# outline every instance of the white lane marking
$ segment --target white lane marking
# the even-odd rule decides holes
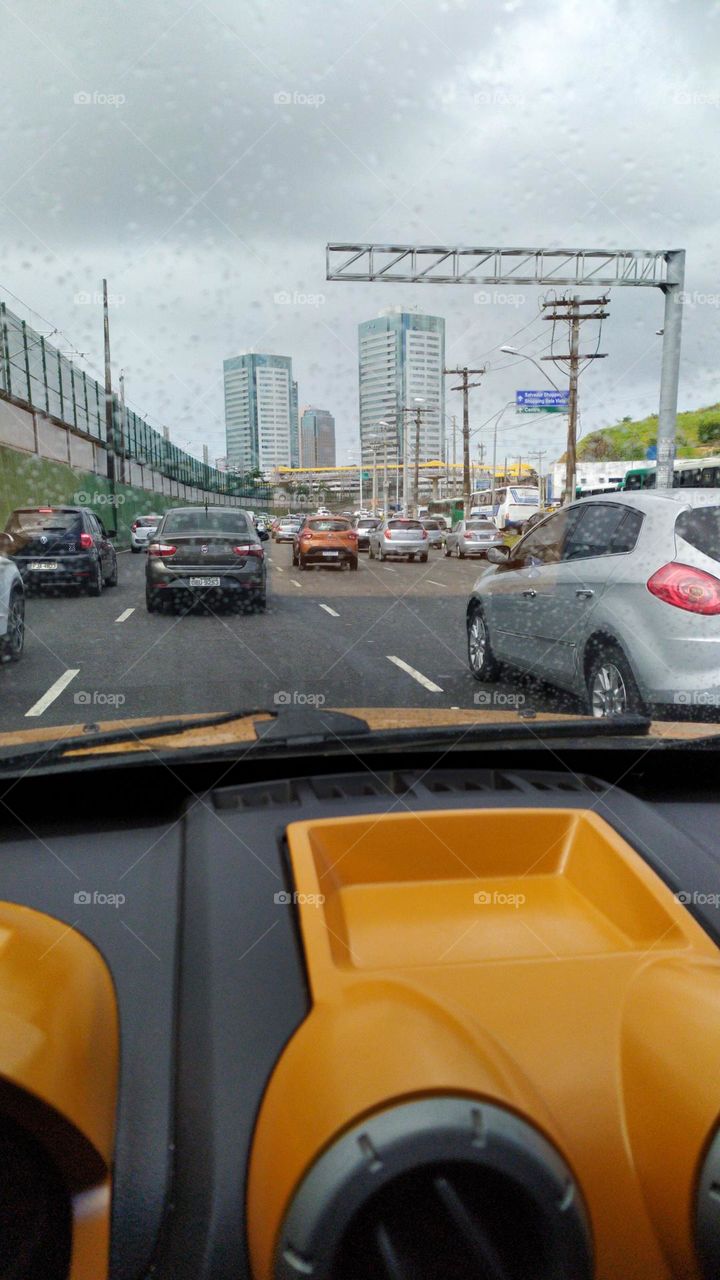
[[[334,617],[340,617],[339,613],[326,604],[320,603],[319,607],[325,611],[330,615]]]
[[[54,682],[46,692],[25,714],[26,717],[36,717],[41,715],[47,708],[64,690],[69,684],[79,673],[79,669],[68,669]]]
[[[284,571],[284,569],[282,567],[278,566],[277,565],[276,570],[279,573],[283,573]]]
[[[302,589],[302,585],[299,581],[292,579],[291,578],[291,582],[299,588]]]
[[[443,586],[447,585],[445,583],[434,581],[436,580],[427,579],[428,582],[434,585]]]
[[[125,621],[135,612],[135,608],[131,607],[123,611],[115,620],[116,623],[120,623]]]
[[[398,657],[390,655],[386,655],[389,661],[393,663],[408,674],[424,687],[430,691],[435,692],[443,692],[442,688],[430,680],[421,673]]]
[[[391,572],[397,572],[397,570],[389,566],[384,566],[386,571]]]

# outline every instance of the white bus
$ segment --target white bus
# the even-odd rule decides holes
[[[518,484],[496,486],[494,493],[494,502],[491,488],[471,492],[470,515],[486,515],[493,519],[497,527],[502,530],[520,527],[529,517],[541,510],[539,490],[536,486]]]

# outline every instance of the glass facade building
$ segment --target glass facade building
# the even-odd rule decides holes
[[[381,312],[378,316],[359,325],[359,412],[361,452],[363,465],[370,465],[372,460],[369,438],[378,433],[378,423],[384,421],[397,430],[401,458],[405,454],[409,465],[413,464],[415,456],[415,425],[411,415],[401,410],[412,409],[421,401],[420,460],[425,461],[444,458],[444,417],[445,407],[443,370],[445,362],[445,320],[440,317],[390,308]]]
[[[300,430],[300,466],[305,467],[336,467],[335,418],[326,410],[309,407],[303,411]]]
[[[226,431],[228,466],[244,471],[259,469],[264,472],[281,465],[298,465],[297,385],[292,376],[292,361],[290,357],[246,352],[223,362]]]

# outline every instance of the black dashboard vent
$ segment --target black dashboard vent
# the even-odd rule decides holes
[[[72,1214],[70,1193],[52,1159],[39,1143],[14,1122],[5,1118],[0,1123],[0,1280],[65,1280],[69,1272],[72,1244]]]
[[[273,1280],[503,1280],[590,1280],[594,1272],[591,1233],[581,1191],[563,1157],[533,1125],[498,1105],[462,1097],[438,1096],[390,1106],[340,1134],[320,1155],[297,1188],[280,1231]]]
[[[213,793],[214,807],[219,810],[268,808],[296,803],[300,803],[295,783],[290,780],[278,781],[221,790]]]

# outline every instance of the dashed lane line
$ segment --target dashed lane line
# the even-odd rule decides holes
[[[125,621],[135,612],[135,608],[131,607],[123,611],[115,620],[116,623],[121,623]]]
[[[25,713],[25,717],[39,717],[49,707],[79,673],[79,669],[68,669],[53,683],[42,697],[32,705],[30,709]]]
[[[326,604],[320,602],[319,607],[325,611],[330,615],[334,617],[340,617],[339,613]]]
[[[386,655],[388,660],[407,673],[426,689],[432,692],[442,693],[443,689],[421,673],[398,657],[391,655]]]

